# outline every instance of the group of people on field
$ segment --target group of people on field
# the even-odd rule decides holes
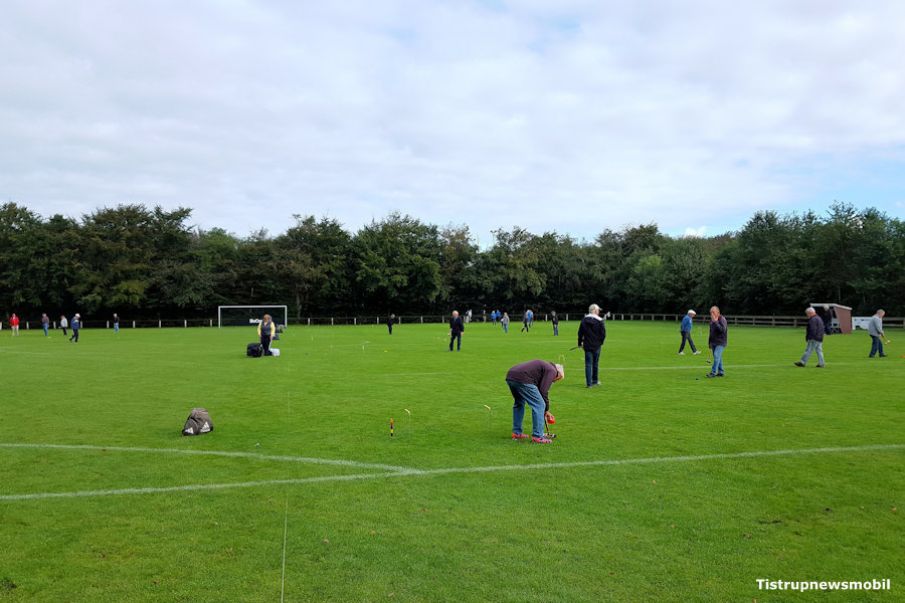
[[[533,360],[513,366],[507,373],[506,382],[514,399],[512,439],[521,440],[530,438],[523,431],[523,422],[526,405],[532,410],[532,443],[547,444],[553,441],[546,432],[546,422],[553,423],[555,419],[550,413],[549,391],[552,384],[565,378],[563,365],[543,360]],[[593,303],[578,327],[578,347],[584,350],[586,387],[591,388],[599,386],[599,364],[600,352],[606,337],[605,323],[600,314],[600,307]],[[708,346],[712,355],[712,364],[706,378],[719,378],[724,376],[723,354],[728,344],[728,322],[716,305],[709,310],[710,316]],[[805,367],[812,354],[816,353],[818,360],[817,368],[825,367],[822,345],[826,329],[823,321],[814,308],[810,307],[805,311],[808,321],[805,337],[806,349],[800,360],[795,362],[796,366]],[[886,312],[882,309],[877,311],[867,324],[872,343],[869,357],[886,357],[882,347],[885,337],[882,320]],[[683,318],[680,327],[681,341],[678,354],[683,355],[687,343],[694,356],[699,354],[692,337],[693,323],[696,313],[692,308]],[[558,335],[558,320],[553,328]]]
[[[67,337],[70,327],[73,335],[69,336],[69,341],[75,343],[79,342],[79,336],[81,325],[81,317],[79,313],[74,313],[71,323],[64,314],[60,316],[59,327],[63,332],[63,335]],[[8,319],[8,323],[13,337],[19,336],[21,319],[13,312]],[[47,313],[42,313],[40,321],[43,332],[45,337],[49,337],[49,332],[51,328],[51,322]],[[114,318],[115,330],[118,331],[119,325],[119,317],[114,313]]]

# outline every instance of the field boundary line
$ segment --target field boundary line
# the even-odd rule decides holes
[[[328,459],[312,457],[304,457],[284,455],[269,455],[248,452],[162,448],[84,445],[51,444],[45,443],[0,443],[0,448],[15,449],[77,450],[118,452],[207,456],[233,458],[241,458],[264,461],[292,462],[297,463],[342,466],[364,469],[376,469],[404,473],[417,471],[411,468],[391,465],[336,459]]]
[[[874,445],[826,447],[802,449],[788,449],[706,454],[583,461],[466,467],[458,467],[361,474],[332,475],[304,478],[265,480],[242,482],[207,484],[193,484],[177,486],[112,489],[102,490],[0,495],[0,502],[8,502],[64,498],[98,497],[137,494],[152,494],[203,491],[211,491],[279,485],[294,485],[367,480],[412,476],[433,476],[455,474],[487,473],[511,471],[654,464],[774,457],[780,457],[828,454],[905,450],[905,444],[876,444]]]

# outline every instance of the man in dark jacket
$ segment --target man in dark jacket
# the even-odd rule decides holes
[[[600,315],[600,307],[596,304],[590,304],[589,313],[582,319],[578,332],[578,347],[583,348],[585,355],[585,366],[586,384],[588,388],[599,386],[598,368],[601,349],[606,337],[606,331],[604,322]]]
[[[821,317],[817,315],[816,310],[812,307],[806,308],[806,316],[808,316],[808,322],[806,332],[806,349],[800,361],[794,363],[796,366],[805,367],[811,354],[816,351],[818,360],[817,368],[824,368],[825,362],[822,347],[825,331],[825,325]]]
[[[523,433],[522,426],[526,404],[532,408],[532,442],[542,444],[549,444],[553,441],[544,434],[545,422],[555,423],[555,418],[549,411],[549,390],[553,383],[564,379],[564,370],[562,365],[540,360],[534,360],[513,366],[506,375],[506,382],[514,399],[512,440],[526,439],[530,437]]]
[[[709,378],[724,376],[724,372],[722,360],[723,353],[728,343],[728,324],[725,317],[721,315],[720,310],[717,306],[713,306],[710,310],[711,321],[710,323],[709,346],[712,351],[713,359],[713,364],[710,372],[706,376]]]
[[[461,351],[461,342],[462,334],[464,331],[464,324],[457,311],[453,311],[450,321],[450,335],[451,337],[449,345],[449,351],[452,352],[454,342],[457,342],[457,351]]]

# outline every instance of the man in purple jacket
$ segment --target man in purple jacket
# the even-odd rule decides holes
[[[549,444],[553,441],[546,437],[544,432],[545,420],[554,423],[556,418],[549,412],[549,390],[553,383],[564,379],[563,365],[541,360],[533,360],[511,367],[506,376],[506,381],[514,398],[512,439],[520,440],[530,437],[522,432],[522,426],[526,404],[531,407],[532,417],[532,442],[540,444]]]

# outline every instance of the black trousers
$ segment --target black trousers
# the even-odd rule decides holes
[[[693,353],[697,351],[690,332],[682,332],[682,341],[678,352],[682,352],[684,349],[687,341]]]
[[[263,350],[263,355],[267,356],[271,355],[270,348],[271,342],[270,335],[262,333],[260,342],[262,346]]]
[[[79,341],[79,329],[73,328],[72,330],[73,332],[71,338],[70,336],[70,341],[77,342]]]
[[[391,322],[389,322],[387,323],[389,335],[392,335],[393,327],[393,323]]]
[[[449,347],[449,351],[453,351],[453,346],[454,342],[457,342],[457,350],[461,350],[461,341],[462,333],[451,334],[451,336]]]

